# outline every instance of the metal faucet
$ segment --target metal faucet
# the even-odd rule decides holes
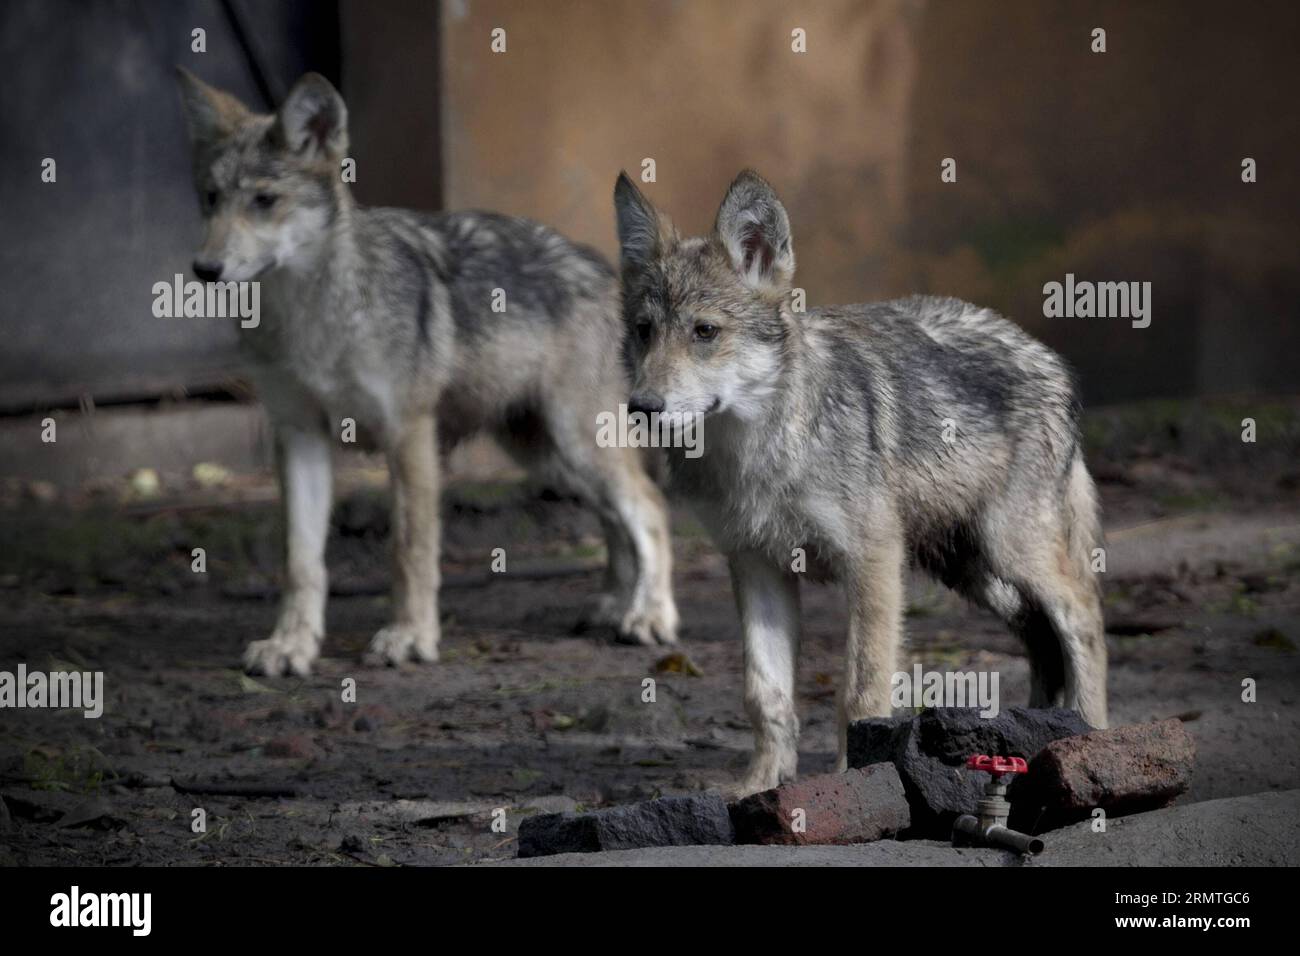
[[[977,815],[961,815],[953,824],[953,846],[971,845],[998,846],[1019,853],[1040,854],[1045,846],[1041,839],[1010,829],[1006,826],[1011,804],[1006,800],[1007,781],[1011,775],[1028,771],[1027,763],[1023,758],[974,755],[967,760],[966,768],[990,773],[990,779],[977,806]]]

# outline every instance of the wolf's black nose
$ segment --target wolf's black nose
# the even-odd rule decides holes
[[[215,281],[219,279],[223,270],[223,264],[196,260],[193,264],[193,270],[195,275],[202,281]]]
[[[647,414],[663,412],[666,403],[662,397],[653,393],[634,394],[629,398],[628,408],[630,412]]]

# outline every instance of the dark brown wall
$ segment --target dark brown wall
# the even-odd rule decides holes
[[[1300,352],[1300,246],[1295,242],[1295,211],[1300,208],[1300,123],[1295,106],[1300,10],[1294,3],[1132,2],[1077,3],[1064,0],[1013,0],[995,3],[931,0],[919,35],[920,72],[909,124],[907,219],[888,292],[922,288],[965,296],[1006,310],[1077,362],[1093,402],[1150,395],[1295,389],[1293,356]],[[1041,286],[1068,273],[1097,280],[1145,280],[1154,283],[1152,327],[1136,331],[1120,320],[1043,318]],[[958,158],[958,183],[940,182],[938,157]],[[1259,182],[1241,182],[1241,160],[1248,155],[1258,162]],[[1107,53],[1090,52],[1092,28],[1107,29]]]
[[[228,328],[152,318],[152,283],[187,268],[200,232],[171,65],[178,62],[260,106],[261,85],[277,96],[305,68],[338,75],[349,103],[360,200],[431,208],[480,206],[533,216],[615,254],[610,191],[617,171],[654,157],[659,180],[645,188],[688,232],[708,229],[727,181],[743,166],[755,166],[776,184],[791,209],[801,284],[813,305],[923,291],[958,295],[1000,308],[1059,348],[1079,366],[1090,401],[1246,390],[1294,391],[1294,356],[1300,352],[1300,252],[1293,218],[1300,205],[1299,5],[1289,2],[1005,0],[693,0],[445,0],[218,2],[211,0],[144,0],[131,4],[12,0],[0,6],[0,47],[10,71],[0,94],[0,205],[11,228],[0,244],[0,409],[167,392],[221,380],[231,368],[233,335]],[[1041,285],[1068,272],[1086,278],[1153,282],[1153,327],[1134,331],[1122,320],[1046,320]],[[209,52],[189,52],[189,29],[208,28]],[[1259,161],[1259,183],[1240,183],[1241,157]],[[1108,53],[1089,52],[1089,30],[1108,29]],[[58,184],[40,183],[40,159],[58,160]],[[940,183],[939,161],[958,159],[958,183]],[[508,53],[490,52],[490,30],[507,29]],[[791,52],[791,29],[807,31],[808,53]],[[265,85],[251,73],[247,45],[262,63]],[[244,19],[243,42],[227,11]]]
[[[392,205],[434,210],[441,207],[442,150],[440,113],[439,6],[429,0],[386,0],[381,5],[367,0],[342,0],[340,7],[340,32],[343,56],[342,91],[349,110],[350,154],[357,162],[357,181],[353,191],[358,201],[372,205]]]
[[[707,229],[727,181],[749,164],[774,181],[791,211],[801,284],[814,304],[923,292],[958,295],[1004,310],[1077,363],[1090,401],[1250,390],[1294,390],[1291,357],[1300,352],[1300,257],[1292,223],[1300,198],[1297,116],[1297,4],[1272,0],[1240,5],[1182,0],[1086,3],[1069,0],[872,0],[817,2],[516,2],[465,0],[444,7],[447,202],[452,206],[490,206],[537,217],[615,255],[609,187],[619,167],[635,171],[645,155],[658,160],[658,182],[645,188],[688,231]],[[1153,325],[1135,330],[1123,319],[1045,319],[1042,286],[1069,273],[1096,281],[1152,281]],[[790,29],[808,30],[808,54],[790,52]],[[1242,157],[1258,160],[1259,183],[1240,182]],[[490,53],[490,30],[507,29],[508,53]],[[958,159],[958,182],[940,182],[940,161]],[[1107,29],[1107,53],[1091,53],[1091,29]]]

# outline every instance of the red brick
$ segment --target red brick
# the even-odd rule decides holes
[[[811,777],[746,797],[731,808],[738,843],[784,844],[795,845],[833,844],[842,845],[869,842],[893,836],[910,825],[910,813],[900,776],[892,763],[879,763],[845,772]],[[804,832],[796,832],[794,825],[796,811],[803,811]]]
[[[1164,807],[1188,788],[1195,758],[1195,744],[1179,719],[1170,719],[1153,723],[1125,726],[1052,741],[1030,762],[1024,795],[1057,819],[1080,818],[1099,806],[1112,816]]]

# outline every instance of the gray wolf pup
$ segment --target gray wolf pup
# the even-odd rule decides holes
[[[331,498],[331,448],[346,417],[386,452],[393,487],[394,617],[374,638],[366,657],[372,663],[437,660],[439,637],[439,449],[486,428],[523,461],[563,480],[596,508],[608,540],[607,589],[586,614],[587,623],[611,625],[626,641],[674,643],[679,620],[670,590],[670,544],[663,498],[643,470],[635,449],[597,447],[593,422],[599,411],[616,409],[627,393],[623,369],[609,345],[623,336],[616,275],[597,254],[534,222],[487,213],[431,214],[356,205],[340,175],[348,143],[346,104],[323,76],[302,76],[275,115],[258,115],[182,70],[180,80],[206,237],[193,268],[203,281],[261,281],[262,322],[239,333],[274,432],[286,530],[287,582],[273,634],[248,646],[244,666],[257,674],[307,673],[320,650],[327,588],[324,553]]]
[[[926,297],[792,313],[793,250],[788,215],[770,185],[748,170],[732,183],[706,238],[682,238],[624,173],[615,188],[629,363],[633,376],[630,409],[704,415],[705,453],[699,458],[670,457],[671,487],[699,504],[699,514],[728,558],[744,637],[745,703],[756,733],[756,750],[739,792],[773,787],[796,773],[795,667],[799,636],[799,558],[814,577],[844,582],[849,624],[846,671],[840,707],[840,766],[845,761],[845,728],[850,720],[888,715],[901,632],[904,570],[910,559],[965,596],[1002,617],[1028,646],[1034,706],[1063,702],[1098,728],[1106,725],[1106,654],[1099,587],[1088,563],[1101,538],[1094,487],[1081,457],[1075,388],[1062,360],[1006,319],[958,300]]]

